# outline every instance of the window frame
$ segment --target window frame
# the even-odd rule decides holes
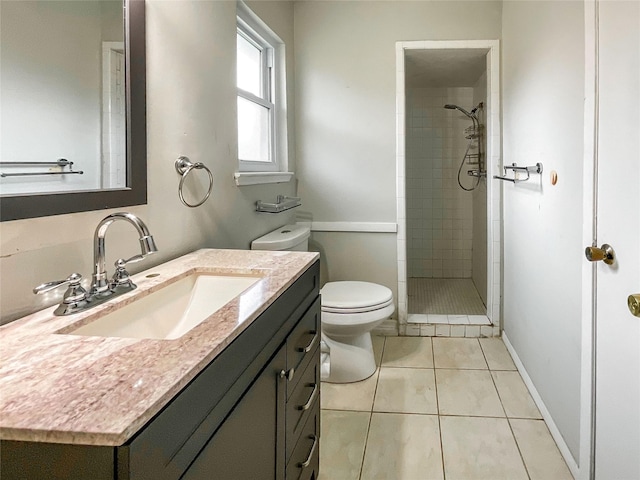
[[[284,57],[284,43],[242,2],[238,2],[237,15],[236,44],[238,34],[260,50],[261,74],[260,97],[237,87],[237,99],[242,98],[268,110],[268,154],[269,162],[241,159],[238,151],[238,168],[240,175],[244,172],[282,172],[286,167],[286,141],[282,144],[283,133],[286,140],[286,109],[282,107],[287,98],[283,86],[285,72]],[[285,112],[284,118],[280,115],[281,111]]]

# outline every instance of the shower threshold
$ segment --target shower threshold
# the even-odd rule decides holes
[[[414,336],[476,337],[485,337],[500,336],[499,326],[494,326],[486,314],[487,310],[472,280],[468,278],[408,278],[408,316],[404,334]]]

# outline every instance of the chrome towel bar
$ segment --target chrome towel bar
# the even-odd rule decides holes
[[[59,160],[48,162],[44,161],[40,162],[28,162],[24,161],[10,162],[0,162],[0,166],[20,167],[41,166],[57,166],[63,168],[68,166],[70,170],[68,171],[55,171],[33,172],[24,172],[6,173],[4,172],[0,173],[0,177],[4,178],[7,177],[30,176],[51,175],[83,174],[83,171],[76,171],[72,170],[73,166],[73,162],[63,158],[57,159]]]
[[[0,173],[0,177],[4,178],[6,177],[29,176],[53,175],[58,175],[79,174],[83,174],[83,171],[52,171],[50,172],[35,172],[13,173]]]
[[[503,167],[506,176],[500,176],[494,175],[493,178],[496,179],[507,181],[514,183],[518,183],[526,181],[530,179],[530,174],[532,173],[541,174],[543,171],[543,167],[542,163],[538,162],[535,166],[519,166],[514,163],[512,165]],[[508,170],[514,171],[514,175],[518,172],[522,172],[526,173],[526,178],[519,178],[515,176],[512,178],[506,177],[507,171]]]
[[[63,158],[50,162],[43,161],[41,162],[35,161],[37,162],[16,161],[18,162],[0,162],[0,166],[43,166],[50,165],[61,166],[61,167],[73,165],[73,162]]]

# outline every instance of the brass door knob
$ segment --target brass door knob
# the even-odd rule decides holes
[[[613,264],[615,259],[615,253],[612,247],[607,244],[603,244],[601,248],[593,247],[586,247],[585,252],[586,259],[592,262],[598,261],[602,261],[609,265]]]
[[[628,302],[628,307],[632,315],[637,316],[635,317],[640,317],[640,294],[633,294],[629,296],[627,300]]]

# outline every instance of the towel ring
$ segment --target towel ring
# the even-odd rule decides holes
[[[183,204],[188,207],[194,208],[203,204],[209,197],[212,191],[214,181],[212,173],[207,166],[200,162],[192,163],[187,156],[179,156],[175,162],[175,168],[177,172],[181,177],[178,189],[179,197]],[[184,199],[183,192],[183,187],[185,179],[192,170],[198,170],[203,169],[207,171],[209,178],[209,185],[207,193],[201,201],[195,204],[190,204]]]

